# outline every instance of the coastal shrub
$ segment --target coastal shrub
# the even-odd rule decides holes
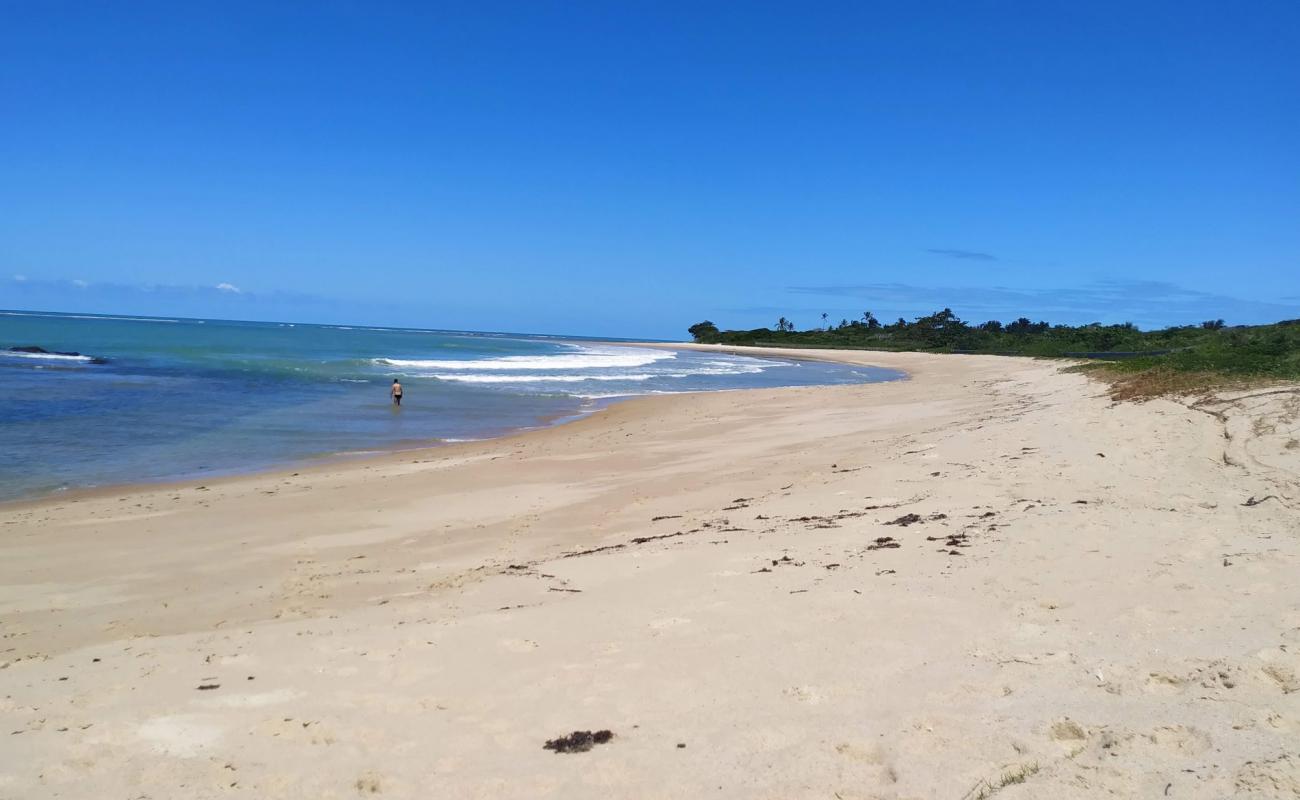
[[[688,330],[694,341],[699,342],[706,341],[718,334],[719,330],[715,324],[708,320],[692,325]]]
[[[1105,363],[1099,368],[1116,377],[1151,372],[1140,383],[1126,378],[1127,391],[1145,396],[1163,386],[1169,391],[1181,391],[1190,386],[1248,381],[1300,379],[1300,320],[1285,320],[1271,325],[1229,326],[1220,318],[1197,324],[1145,331],[1130,322],[1118,324],[1055,325],[1023,316],[1009,322],[990,320],[974,326],[962,321],[949,307],[927,315],[883,325],[871,312],[864,312],[863,319],[801,331],[786,317],[781,317],[775,330],[764,328],[745,331],[721,330],[711,322],[698,323],[689,329],[695,341],[736,345],[944,352],[1098,359]]]

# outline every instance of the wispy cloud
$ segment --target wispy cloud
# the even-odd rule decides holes
[[[81,279],[39,279],[15,274],[12,289],[20,296],[33,296],[98,298],[115,299],[145,297],[154,298],[195,298],[200,297],[227,298],[232,302],[241,302],[253,299],[254,295],[244,292],[232,284],[225,283],[213,286],[203,286],[160,284],[131,284],[104,282],[92,282]]]
[[[995,261],[999,259],[995,255],[983,252],[958,249],[928,248],[926,252],[951,258],[963,260],[990,261]]]
[[[0,308],[157,316],[178,316],[244,319],[347,320],[362,312],[379,319],[392,318],[395,306],[369,306],[352,301],[307,294],[277,291],[266,293],[253,292],[228,282],[207,285],[141,284],[88,282],[79,280],[30,278],[5,284],[0,295]]]

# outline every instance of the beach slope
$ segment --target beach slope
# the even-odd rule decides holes
[[[781,355],[839,359],[906,370],[911,378],[894,383],[638,398],[561,427],[496,440],[217,481],[122,489],[0,508],[0,798],[207,797],[683,798],[1296,797],[1300,781],[1300,395],[1267,389],[1201,405],[1165,400],[1114,406],[1089,379],[1031,359],[816,351]],[[543,749],[546,741],[586,729],[613,734],[583,753]]]

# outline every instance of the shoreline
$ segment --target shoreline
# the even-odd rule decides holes
[[[38,506],[100,498],[107,496],[155,491],[181,490],[197,483],[208,487],[245,479],[287,477],[343,465],[366,465],[370,462],[387,462],[410,454],[425,455],[461,445],[471,446],[528,434],[578,422],[601,411],[604,407],[588,412],[560,415],[541,425],[509,431],[498,436],[459,440],[420,440],[408,447],[375,449],[318,454],[265,466],[254,466],[227,471],[189,476],[51,490],[40,495],[0,500],[0,512],[20,506]]]
[[[272,477],[298,474],[343,463],[364,463],[370,460],[387,460],[407,455],[426,456],[431,452],[460,445],[502,440],[576,423],[600,413],[613,406],[646,398],[790,388],[819,388],[819,387],[783,387],[741,388],[692,392],[678,392],[671,395],[627,395],[619,397],[589,399],[593,410],[558,414],[542,418],[541,424],[507,431],[495,436],[463,440],[416,440],[408,447],[385,447],[356,451],[315,454],[261,466],[251,466],[211,473],[109,484],[52,489],[33,495],[0,500],[0,511],[10,508],[34,506],[155,490],[179,490],[196,483],[216,485],[241,478]],[[692,343],[646,342],[616,342],[576,339],[573,343],[672,350],[683,349],[707,352],[713,350],[758,358],[775,358],[857,365],[857,362],[818,357],[765,355],[748,351],[756,348],[723,348]],[[907,380],[910,376],[904,371],[902,377],[891,380]]]
[[[641,397],[557,428],[302,471],[108,495],[0,512],[0,708],[11,732],[0,765],[0,797],[194,796],[259,798],[444,797],[958,797],[996,791],[1000,797],[1267,796],[1300,780],[1293,743],[1300,726],[1300,538],[1293,523],[1300,504],[1300,417],[1293,396],[1272,391],[1237,396],[1206,413],[1169,400],[1113,405],[1089,378],[1031,359],[849,351],[843,356],[908,371],[908,381]],[[586,753],[553,754],[542,744],[573,731],[606,729],[614,738]]]

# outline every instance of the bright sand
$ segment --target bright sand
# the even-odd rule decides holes
[[[1173,401],[1112,405],[1089,379],[1029,359],[842,352],[813,354],[908,370],[911,381],[860,386],[761,390],[631,400],[573,424],[498,440],[219,481],[112,491],[0,509],[0,798],[128,798],[634,798],[1295,797],[1300,789],[1300,398],[1281,392],[1196,409]],[[612,729],[615,738],[587,752],[557,754],[541,747],[547,739],[582,730]]]

